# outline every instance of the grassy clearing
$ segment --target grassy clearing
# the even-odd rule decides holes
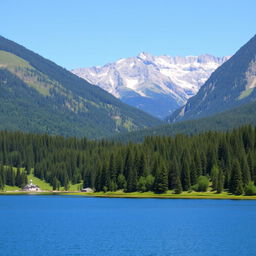
[[[19,67],[23,67],[27,68],[31,67],[28,62],[17,56],[11,53],[4,51],[0,50],[0,65],[4,66],[2,67],[6,67],[13,68],[19,66]]]
[[[75,184],[71,184],[69,187],[68,191],[72,191],[70,192],[75,191],[80,191],[81,190],[81,186],[83,185],[82,181],[81,183]],[[65,191],[64,187],[62,187],[61,186],[60,191]]]
[[[37,185],[41,188],[39,189],[46,190],[51,190],[53,189],[51,185],[48,183],[34,176],[32,172],[31,174],[28,175],[28,181],[29,183],[31,179],[33,183],[33,184]]]
[[[247,97],[251,94],[254,89],[255,88],[250,88],[248,89],[247,89],[241,93],[238,99],[241,100]]]
[[[215,191],[199,192],[194,191],[190,192],[183,192],[180,194],[176,194],[170,190],[163,194],[156,194],[153,192],[138,192],[126,193],[121,190],[113,192],[96,192],[90,193],[80,192],[80,190],[82,183],[70,185],[69,190],[65,192],[64,187],[60,187],[60,191],[56,191],[52,192],[53,188],[50,184],[38,178],[33,175],[33,169],[32,172],[28,177],[28,181],[32,180],[33,183],[37,185],[46,192],[33,192],[32,194],[41,195],[68,195],[81,196],[94,197],[117,198],[148,198],[171,199],[235,199],[256,200],[256,196],[246,196],[242,195],[238,196],[230,194],[225,191],[219,194],[218,195]],[[0,193],[0,195],[12,195],[27,194],[31,194],[30,192],[21,192],[23,191],[16,192],[21,189],[15,186],[14,186],[5,186],[4,191]]]
[[[15,191],[20,190],[20,188],[16,186],[10,186],[6,185],[4,188],[4,191]]]
[[[167,193],[161,194],[156,194],[152,192],[148,192],[140,193],[142,192],[125,193],[121,191],[117,191],[115,192],[105,192],[107,193],[101,192],[88,193],[80,192],[76,192],[72,193],[68,192],[61,193],[59,194],[72,195],[76,195],[94,197],[118,198],[151,198],[172,199],[248,199],[246,200],[251,199],[256,200],[256,196],[238,196],[230,194],[229,195],[226,191],[220,194],[218,194],[214,192],[184,192],[180,194],[174,194],[173,191],[168,191]]]

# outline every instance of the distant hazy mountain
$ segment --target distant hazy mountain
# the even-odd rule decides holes
[[[121,59],[116,62],[105,65],[101,67],[81,68],[72,70],[73,73],[95,85],[99,86],[124,102],[143,110],[157,117],[164,118],[178,108],[186,103],[189,98],[197,93],[202,84],[208,79],[210,75],[215,69],[226,61],[229,57],[216,57],[208,55],[180,57],[160,56],[153,56],[147,53],[142,53],[137,56],[125,59]]]
[[[242,47],[226,62],[215,71],[201,88],[197,94],[197,95],[189,99],[186,105],[181,108],[171,115],[169,119],[172,122],[183,120],[195,119],[212,115],[216,113],[219,113],[243,104],[248,103],[256,99],[256,89],[255,91],[256,83],[256,35],[251,40]]]
[[[0,39],[0,129],[13,130],[20,130],[30,132],[55,134],[67,136],[86,136],[92,138],[97,138],[112,135],[119,132],[130,131],[156,125],[161,123],[161,121],[137,109],[125,104],[100,88],[92,85],[63,68],[16,43],[1,37]]]

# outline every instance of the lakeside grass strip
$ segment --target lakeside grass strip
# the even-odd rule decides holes
[[[107,198],[120,198],[149,199],[205,199],[216,199],[239,200],[256,200],[256,196],[249,196],[239,195],[239,196],[227,194],[221,193],[223,194],[205,193],[199,193],[201,194],[193,193],[172,194],[168,193],[164,194],[144,193],[136,193],[138,192],[130,193],[121,193],[109,192],[105,193],[101,192],[90,193],[80,192],[75,192],[69,191],[65,192],[61,191],[55,192],[48,191],[44,192],[21,192],[23,191],[16,192],[7,191],[5,192],[0,192],[0,195],[44,195],[75,196],[92,197]]]

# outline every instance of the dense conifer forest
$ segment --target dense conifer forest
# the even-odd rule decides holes
[[[111,191],[122,190],[126,192],[143,191],[153,191],[157,193],[163,193],[170,189],[175,193],[192,190],[205,191],[210,188],[220,194],[224,190],[234,194],[255,194],[256,172],[256,128],[252,126],[244,126],[240,128],[225,132],[208,132],[191,136],[179,134],[173,137],[158,136],[145,138],[144,142],[139,144],[134,143],[124,144],[104,140],[96,141],[91,141],[85,138],[66,138],[58,136],[54,136],[2,131],[0,133],[0,189],[4,189],[4,185],[15,185],[21,187],[27,183],[27,175],[33,170],[35,176],[51,184],[54,190],[58,190],[60,186],[64,186],[67,191],[70,184],[76,184],[82,181],[84,187],[90,187],[98,191]]]
[[[208,131],[224,131],[250,124],[256,126],[256,101],[251,102],[243,105],[221,113],[205,118],[201,118],[194,120],[183,121],[171,124],[167,124],[151,128],[149,128],[137,131],[123,133],[113,136],[113,140],[121,142],[130,142],[128,141],[137,142],[141,142],[145,139],[143,138],[154,135],[167,136],[173,136],[181,133],[190,135],[202,133]]]

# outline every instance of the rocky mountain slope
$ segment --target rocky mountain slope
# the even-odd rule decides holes
[[[143,110],[151,114],[160,118],[164,118],[178,108],[186,103],[189,98],[197,93],[202,84],[208,79],[210,75],[215,69],[226,61],[228,57],[221,58],[208,55],[180,57],[160,56],[153,56],[147,53],[142,53],[137,56],[125,59],[121,59],[116,62],[105,65],[101,67],[81,68],[72,70],[73,73],[95,85],[99,86],[124,102]]]
[[[255,91],[256,83],[256,35],[242,47],[226,62],[215,71],[200,89],[196,96],[189,99],[185,106],[176,111],[169,119],[170,122],[174,122],[184,120],[195,119],[208,116],[225,111],[252,101],[256,100],[256,89]]]

